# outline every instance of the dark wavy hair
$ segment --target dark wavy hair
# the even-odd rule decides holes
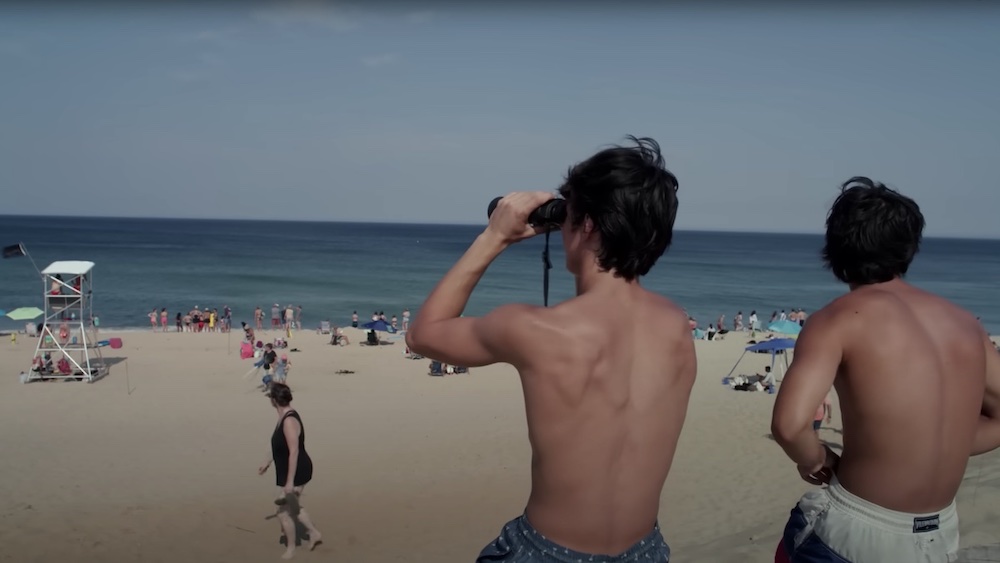
[[[665,168],[659,145],[652,139],[629,136],[635,147],[617,146],[600,151],[585,161],[570,168],[565,181],[558,193],[567,200],[571,226],[578,227],[589,217],[600,235],[601,244],[597,259],[602,271],[613,271],[615,275],[629,281],[647,274],[671,244],[678,204],[677,193],[679,186],[676,176]]]
[[[277,405],[283,407],[287,406],[292,402],[293,398],[292,392],[288,386],[281,383],[274,382],[269,385],[267,396],[273,400]]]
[[[863,285],[886,282],[905,275],[920,246],[925,220],[916,201],[866,177],[853,177],[841,186],[841,193],[833,204],[827,217],[825,243],[822,254],[825,265],[840,280],[848,284]]]

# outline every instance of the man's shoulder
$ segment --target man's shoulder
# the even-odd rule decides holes
[[[488,316],[501,321],[513,321],[528,320],[543,315],[549,308],[523,303],[509,303],[497,307],[490,312]]]
[[[907,315],[914,314],[938,318],[956,324],[973,326],[978,323],[972,313],[944,297],[909,284],[904,283],[891,289],[877,286],[865,287],[850,292],[833,300],[823,309],[828,309],[834,314],[850,312],[853,316],[876,316],[883,319],[905,309]]]
[[[668,297],[652,291],[646,290],[642,290],[652,306],[660,308],[663,313],[673,316],[683,318],[686,323],[688,318],[685,310]]]
[[[828,321],[852,319],[860,317],[881,316],[887,308],[891,308],[899,304],[898,295],[875,288],[860,288],[835,298],[819,310],[809,316],[807,322],[817,323],[821,321]]]
[[[522,329],[543,330],[560,330],[570,325],[578,325],[580,321],[585,321],[589,318],[586,312],[588,308],[587,301],[578,296],[551,306],[542,306],[523,303],[511,303],[500,306],[492,310],[489,315],[494,321],[506,324],[514,324]]]
[[[499,334],[503,334],[505,339],[519,341],[525,337],[529,338],[537,338],[544,328],[553,324],[550,320],[553,315],[555,308],[551,308],[521,303],[508,303],[495,308],[482,318],[483,326]]]

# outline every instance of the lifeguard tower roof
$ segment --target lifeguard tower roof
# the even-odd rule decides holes
[[[40,273],[47,275],[59,275],[78,276],[88,274],[95,264],[93,262],[85,261],[57,261],[52,263]]]

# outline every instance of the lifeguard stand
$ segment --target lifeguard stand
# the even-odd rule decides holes
[[[104,363],[97,338],[97,330],[93,322],[92,295],[94,263],[86,261],[58,261],[51,264],[41,272],[44,292],[44,318],[34,357],[50,354],[52,369],[32,370],[28,371],[28,380],[45,379],[73,379],[91,382],[107,373],[107,367]],[[56,367],[60,359],[58,353],[69,362],[69,370],[61,370]]]

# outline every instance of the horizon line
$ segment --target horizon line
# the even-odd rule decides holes
[[[90,219],[174,221],[215,221],[236,222],[328,224],[377,225],[415,226],[451,226],[466,227],[485,226],[486,222],[453,223],[371,220],[353,220],[311,219],[289,220],[251,218],[217,218],[195,217],[136,216],[94,215],[80,215],[6,214],[0,213],[0,218],[37,218]],[[788,231],[758,230],[754,231],[739,229],[713,229],[687,228],[674,230],[676,232],[704,233],[747,234],[810,236],[823,236],[823,231]],[[992,237],[965,235],[925,235],[923,239],[937,239],[983,241],[1000,241],[1000,236]]]

